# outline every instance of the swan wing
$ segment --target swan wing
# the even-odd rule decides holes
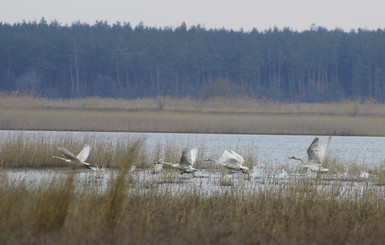
[[[322,163],[324,162],[327,151],[328,148],[332,138],[332,136],[329,136],[327,140],[321,144],[321,145],[318,150],[318,153],[321,164]]]
[[[230,161],[224,164],[226,165],[223,165],[227,168],[237,170],[241,169],[242,166],[240,165],[238,161]]]
[[[199,148],[195,147],[193,148],[189,151],[191,160],[191,164],[194,164],[197,158],[198,154],[198,149]]]
[[[225,150],[221,157],[218,161],[224,166],[227,168],[232,169],[239,169],[240,165],[239,160],[231,153],[226,150]]]
[[[66,157],[72,161],[76,162],[80,162],[80,161],[75,155],[65,148],[63,147],[58,147],[58,150]]]
[[[219,163],[224,164],[232,162],[233,163],[237,163],[238,161],[234,156],[233,154],[232,154],[226,150],[225,150],[221,157],[217,160]]]
[[[182,165],[193,165],[197,158],[198,151],[199,150],[195,147],[191,149],[187,151],[188,150],[184,150],[182,153],[182,155],[179,164]]]
[[[319,172],[321,168],[321,165],[319,164],[310,164],[309,167],[311,171],[315,172]]]
[[[77,156],[77,158],[83,162],[85,162],[87,159],[89,155],[90,151],[90,147],[89,145],[85,145],[85,146],[82,150]]]
[[[319,164],[320,162],[318,151],[318,145],[319,139],[320,138],[316,137],[315,138],[307,150],[308,158],[309,162],[313,162]]]
[[[241,165],[243,165],[245,161],[243,157],[234,151],[232,149],[231,152],[234,158],[236,158]]]
[[[187,150],[184,150],[182,153],[181,160],[180,158],[179,165],[188,165],[192,164],[190,163]]]

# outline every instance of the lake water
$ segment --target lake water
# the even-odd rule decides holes
[[[217,157],[226,149],[232,149],[242,154],[250,154],[254,157],[258,158],[259,162],[267,164],[291,164],[294,162],[287,158],[293,155],[300,158],[307,158],[306,151],[315,136],[287,135],[253,135],[231,134],[194,134],[162,133],[137,133],[115,132],[77,132],[45,131],[0,131],[0,139],[9,136],[20,134],[27,138],[43,134],[47,138],[51,137],[54,138],[58,136],[90,141],[94,139],[102,139],[107,142],[115,142],[119,139],[136,138],[145,138],[145,147],[149,150],[153,150],[159,145],[164,146],[169,144],[182,150],[183,148],[196,146],[200,149],[202,157]],[[383,163],[385,159],[385,137],[333,136],[328,152],[329,157],[346,163],[353,162],[373,166]],[[320,143],[327,139],[327,136],[320,136]]]

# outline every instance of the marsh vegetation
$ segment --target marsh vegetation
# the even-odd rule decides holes
[[[274,169],[265,169],[269,176],[260,178],[244,175],[229,176],[222,172],[218,175],[211,174],[206,178],[197,178],[187,177],[166,169],[159,173],[153,174],[144,169],[128,172],[129,166],[136,163],[138,145],[134,145],[128,149],[130,155],[119,169],[113,172],[94,173],[80,179],[80,170],[58,170],[49,178],[45,178],[35,185],[25,179],[14,179],[10,170],[2,170],[0,190],[0,243],[5,244],[66,244],[70,243],[81,244],[85,243],[100,244],[110,243],[117,244],[189,244],[193,243],[206,244],[218,243],[223,244],[247,243],[288,244],[308,243],[359,244],[365,243],[378,244],[385,238],[383,233],[385,209],[383,185],[377,185],[370,179],[358,179],[352,180],[336,178],[332,180],[301,177],[285,178],[274,177]],[[101,180],[105,181],[104,185],[100,185]]]
[[[248,166],[254,169],[252,173],[231,175],[216,166],[205,165],[201,152],[198,158],[198,178],[179,174],[171,169],[164,169],[159,172],[153,170],[153,160],[163,157],[177,163],[181,153],[174,144],[159,145],[155,151],[143,147],[144,138],[119,139],[113,144],[105,140],[93,140],[90,162],[98,164],[110,162],[105,172],[95,172],[51,160],[50,156],[56,151],[55,146],[64,144],[76,152],[82,149],[84,142],[73,137],[68,138],[35,136],[33,145],[23,133],[13,137],[9,136],[1,143],[0,206],[0,243],[5,244],[52,244],[84,243],[103,244],[107,243],[124,244],[170,243],[175,244],[206,243],[273,243],[277,244],[322,243],[345,244],[380,243],[385,238],[382,231],[385,227],[384,176],[383,165],[370,170],[370,177],[360,177],[361,172],[368,170],[358,163],[345,163],[335,159],[329,159],[326,165],[331,173],[320,178],[305,177],[300,169],[284,164],[277,166],[264,164],[249,153],[244,154]],[[34,179],[35,172],[49,169],[50,173]],[[128,171],[132,165],[138,166],[134,172]],[[16,178],[15,173],[24,174]],[[202,143],[200,150],[206,146]],[[86,137],[84,141],[92,140]]]

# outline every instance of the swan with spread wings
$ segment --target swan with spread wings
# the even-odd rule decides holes
[[[209,158],[204,161],[211,161],[218,165],[230,170],[231,171],[239,172],[240,170],[243,174],[249,171],[249,168],[246,166],[244,166],[245,161],[243,157],[231,149],[229,153],[226,149],[219,159],[211,159]]]
[[[50,157],[53,159],[58,159],[67,162],[67,163],[80,164],[84,166],[88,169],[95,170],[97,170],[97,167],[89,163],[85,162],[89,156],[91,147],[89,145],[85,145],[81,152],[76,156],[71,152],[65,148],[63,147],[58,147],[58,149],[66,158],[55,156]]]
[[[197,170],[196,168],[192,168],[197,158],[198,152],[197,146],[193,148],[188,150],[184,150],[180,159],[179,163],[173,164],[175,163],[165,162],[164,159],[157,160],[154,164],[170,165],[171,167],[179,170],[181,174],[186,173],[191,173],[195,178],[195,174],[194,174]]]
[[[322,143],[320,147],[318,147],[319,139],[320,138],[316,137],[314,139],[307,150],[308,159],[304,160],[296,157],[294,156],[288,157],[291,159],[296,160],[301,162],[305,170],[310,170],[314,172],[327,172],[330,170],[322,166],[324,163],[328,147],[332,138],[330,135],[326,141]]]

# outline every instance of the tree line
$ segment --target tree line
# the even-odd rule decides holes
[[[385,32],[382,28],[375,31],[360,29],[347,32],[338,29],[332,30],[313,26],[308,30],[298,32],[288,28],[280,29],[274,28],[263,31],[253,30],[248,32],[223,29],[207,29],[199,25],[188,27],[184,23],[174,28],[168,27],[158,28],[145,26],[141,23],[134,27],[127,23],[110,23],[99,21],[92,25],[79,22],[68,25],[62,25],[55,21],[48,23],[42,18],[39,22],[25,22],[13,24],[0,23],[0,91],[29,91],[42,96],[57,98],[72,98],[93,96],[131,98],[163,96],[203,98],[214,96],[246,96],[283,101],[335,101],[351,98],[373,99],[380,102],[385,101]]]

